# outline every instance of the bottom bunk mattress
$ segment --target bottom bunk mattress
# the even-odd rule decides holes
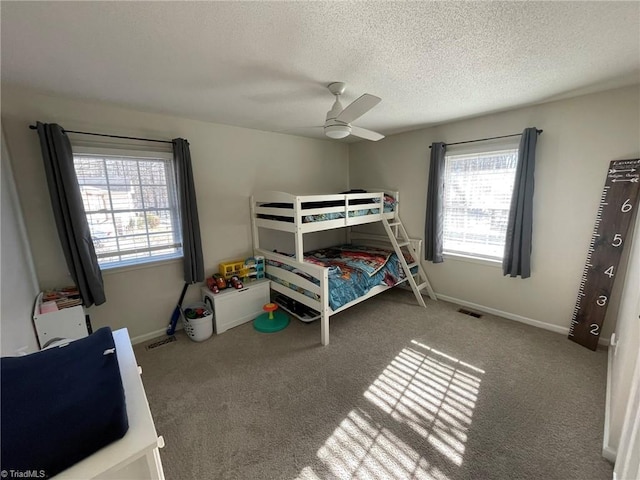
[[[364,295],[375,286],[382,285],[393,286],[406,278],[397,254],[393,250],[384,248],[350,245],[339,246],[321,249],[305,253],[304,261],[312,263],[329,269],[328,275],[329,281],[329,306],[334,311]],[[302,288],[271,275],[267,271],[267,276],[273,281],[284,285],[319,301],[319,296]],[[271,260],[269,264],[291,271],[318,285],[320,281],[303,272],[283,263]],[[405,258],[408,263],[414,262],[409,255],[405,253]]]

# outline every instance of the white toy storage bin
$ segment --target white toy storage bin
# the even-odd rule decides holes
[[[188,305],[182,310],[182,318],[184,330],[191,339],[197,342],[203,341],[211,337],[213,333],[213,314],[208,306],[205,303],[200,302]],[[210,313],[201,318],[193,319],[188,319],[185,314],[185,310],[190,308],[193,309],[201,308],[206,310]]]
[[[253,320],[258,316],[263,313],[263,306],[270,301],[270,280],[266,279],[250,281],[244,283],[243,289],[227,288],[215,294],[205,287],[202,288],[203,299],[209,310],[213,309],[215,318],[215,333],[220,334],[231,328]]]

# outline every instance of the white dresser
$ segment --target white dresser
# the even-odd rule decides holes
[[[164,475],[158,449],[164,446],[163,437],[158,437],[146,397],[141,378],[141,370],[136,361],[127,329],[119,329],[113,333],[125,395],[129,429],[123,438],[105,447],[52,478],[59,480],[95,479],[128,480],[164,480]]]

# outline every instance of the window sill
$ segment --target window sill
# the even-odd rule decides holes
[[[478,264],[495,268],[502,268],[502,261],[498,260],[476,257],[469,255],[465,255],[457,253],[445,252],[447,253],[443,253],[443,258],[446,260],[450,260],[459,261]]]
[[[129,272],[130,271],[152,268],[166,265],[174,263],[182,262],[183,256],[178,257],[147,262],[130,265],[115,267],[101,268],[102,275],[111,275]]]

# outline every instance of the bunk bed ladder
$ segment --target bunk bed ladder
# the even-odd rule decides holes
[[[411,243],[408,235],[400,219],[397,216],[391,224],[385,217],[382,222],[401,264],[411,288],[415,295],[418,302],[422,307],[426,307],[421,291],[426,288],[431,299],[436,299],[435,294],[429,282],[425,271],[420,262],[420,252],[416,252]],[[408,264],[402,252],[402,247],[406,247],[415,262]],[[418,267],[417,273],[415,275],[411,273],[411,268]]]

